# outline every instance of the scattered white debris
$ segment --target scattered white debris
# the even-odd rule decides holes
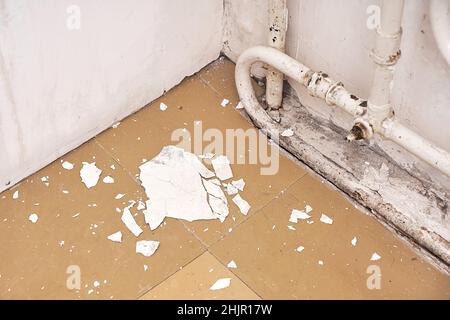
[[[299,218],[303,220],[311,218],[312,217],[305,212],[300,210],[294,209],[291,212],[290,219],[289,217],[289,222],[293,223],[297,223]]]
[[[108,239],[114,242],[120,242],[118,243],[122,242],[122,235],[121,231],[117,231],[119,232],[116,232],[108,236],[107,239]]]
[[[12,198],[14,199],[18,199],[19,195],[19,190],[16,190],[13,194]]]
[[[75,218],[79,216],[80,214],[81,213],[77,213],[73,215],[72,214],[72,218]]]
[[[292,129],[288,129],[284,130],[281,134],[281,136],[285,137],[289,137],[293,136],[294,133]]]
[[[220,186],[220,181],[216,179],[208,180],[203,179],[203,184],[208,194],[208,198],[209,204],[214,214],[216,214],[222,223],[229,214],[227,198],[226,197]]]
[[[248,202],[243,199],[242,198],[242,197],[238,194],[232,198],[232,201],[237,205],[239,209],[242,214],[247,215],[251,207]]]
[[[151,230],[156,229],[163,221],[166,216],[178,219],[183,219],[188,221],[217,219],[218,215],[213,212],[208,201],[208,195],[202,182],[202,177],[207,179],[213,177],[214,173],[207,169],[195,155],[180,148],[173,146],[165,146],[156,157],[140,166],[140,174],[139,178],[149,199],[146,202],[146,210],[144,210],[145,221],[149,224]],[[222,200],[218,198],[215,204],[218,208]]]
[[[126,207],[123,209],[123,213],[121,219],[122,221],[131,232],[137,237],[143,232],[143,231],[134,219],[130,211],[130,209],[133,205],[132,203],[130,206]]]
[[[117,200],[121,199],[121,197],[122,199],[125,194],[122,194],[120,193],[116,195],[115,198]]]
[[[87,293],[89,294],[89,295],[93,293],[95,291],[93,289],[89,289]]]
[[[221,103],[222,108],[223,107],[226,107],[229,103],[230,101],[227,99],[223,99]]]
[[[146,240],[136,241],[136,253],[139,253],[147,257],[152,256],[158,248],[160,243],[158,241]]]
[[[95,280],[97,281],[94,281],[93,286],[94,284],[94,288],[95,286],[96,288],[100,286],[100,285],[99,281]]]
[[[235,268],[233,269],[237,268],[237,266],[234,260],[231,260],[227,265],[228,268]]]
[[[351,241],[352,246],[356,246],[357,242],[357,237],[354,237]]]
[[[313,209],[310,205],[306,204],[308,205],[305,205],[305,212],[308,213],[312,212],[313,210]]]
[[[302,246],[300,246],[296,248],[295,251],[299,252],[299,253],[303,251],[305,248]]]
[[[80,169],[80,174],[82,181],[86,186],[88,189],[95,186],[97,183],[101,173],[103,171],[96,167],[95,162],[91,163],[83,162],[83,166],[81,170]]]
[[[144,264],[144,271],[147,271],[149,269],[148,265]]]
[[[62,167],[67,170],[72,170],[74,167],[75,166],[71,163],[67,161],[65,161],[62,163]]]
[[[381,256],[375,252],[372,254],[372,255],[370,260],[372,261],[376,261],[381,259]]]
[[[232,185],[240,191],[243,191],[245,186],[245,183],[243,179],[241,177],[241,179],[234,181],[231,182]]]
[[[115,170],[115,165],[113,164],[109,167],[113,170]]]
[[[107,176],[103,178],[103,182],[106,184],[110,184],[114,183],[114,178],[111,177],[111,176]]]
[[[69,191],[67,190],[62,190],[62,193],[67,194],[69,194]]]
[[[238,193],[239,191],[233,184],[229,183],[225,185],[226,189],[228,195],[234,195]]]
[[[50,177],[47,176],[43,176],[45,177],[41,177],[41,180],[44,184],[45,185],[48,187],[49,186],[48,179]]]
[[[210,290],[218,290],[223,289],[229,287],[231,282],[231,278],[224,278],[217,280],[210,288]]]
[[[59,241],[60,248],[61,247],[63,247],[65,242],[66,241],[63,240]]]
[[[214,158],[211,162],[217,177],[221,180],[226,180],[233,177],[233,174],[230,166],[230,162],[228,158],[227,157],[223,155],[219,155]]]
[[[142,210],[146,208],[145,205],[142,201],[138,201],[137,211],[138,210]]]
[[[235,108],[238,110],[243,109],[244,109],[244,106],[242,102],[240,101]]]
[[[163,111],[167,110],[168,107],[165,103],[161,102],[160,105],[160,110]]]
[[[320,218],[320,221],[326,224],[331,224],[333,223],[333,219],[332,219],[326,215],[324,214],[322,214]]]
[[[294,230],[292,231],[296,230],[296,228],[290,225],[286,226],[289,228],[287,229]]]
[[[112,125],[112,129],[113,127],[114,129],[118,127],[119,126],[121,122],[119,121]]]
[[[30,214],[28,219],[33,223],[36,223],[38,220],[38,215],[35,213],[31,213],[33,214]]]
[[[319,260],[318,263],[320,265],[324,265],[324,262],[321,260]]]

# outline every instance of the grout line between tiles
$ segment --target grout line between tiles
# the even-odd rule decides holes
[[[186,267],[204,254],[209,251],[205,248],[203,248],[204,250],[200,253],[190,260],[188,261],[175,271],[171,273],[167,276],[162,279],[162,280],[151,286],[143,289],[138,293],[138,297],[135,299],[139,299],[141,298],[155,288],[169,279],[179,272],[183,270]],[[141,293],[143,290],[145,290],[145,292]]]
[[[241,226],[242,224],[246,222],[257,214],[269,205],[274,201],[278,199],[281,194],[282,194],[294,184],[300,180],[306,175],[303,175],[288,185],[284,189],[280,191],[271,199],[260,207],[252,214],[247,216],[239,223],[233,226],[233,230],[235,230]],[[210,244],[207,248],[211,247],[220,241],[232,235],[231,233],[225,233],[227,234],[222,234],[222,236],[218,239]]]
[[[264,300],[264,298],[259,294],[246,282],[234,272],[223,263],[222,262],[216,255],[208,249],[207,250],[208,254],[209,253],[223,266],[245,285],[250,290],[262,300]]]

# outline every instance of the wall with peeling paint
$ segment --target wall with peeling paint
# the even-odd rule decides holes
[[[75,2],[81,11],[80,30],[67,29],[67,20],[70,15],[66,11],[73,1],[51,1],[0,0],[0,191],[13,184],[74,148],[108,127],[116,121],[137,110],[210,62],[217,58],[222,47],[222,27],[223,5],[222,0],[197,0],[193,2],[181,0],[123,1],[100,1],[79,0]]]
[[[380,5],[380,0],[287,0],[289,13],[287,41],[287,53],[298,60],[315,70],[322,70],[335,79],[342,81],[349,90],[362,97],[368,97],[374,68],[369,52],[374,43],[374,31],[367,28],[366,23],[368,17],[367,8],[371,5]],[[406,125],[441,147],[450,151],[450,107],[450,68],[438,50],[431,29],[428,12],[428,1],[406,1],[403,24],[402,55],[396,70],[393,92],[393,102],[396,115]],[[225,10],[224,51],[232,60],[236,60],[240,53],[247,48],[259,44],[265,45],[267,40],[267,1],[237,0],[225,0]],[[391,157],[421,179],[432,183],[450,191],[450,182],[448,178],[435,169],[430,167],[389,141],[378,141],[379,146]],[[352,118],[341,110],[327,106],[324,102],[309,96],[304,88],[291,82],[304,105],[314,114],[327,119],[344,128],[351,129]]]

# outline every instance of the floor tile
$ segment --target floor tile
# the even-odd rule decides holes
[[[331,189],[315,177],[307,175],[292,186],[278,198],[262,209],[261,213],[250,218],[235,230],[233,234],[213,245],[209,250],[222,262],[233,259],[239,267],[235,272],[248,286],[264,299],[353,299],[372,298],[377,299],[392,298],[399,299],[422,298],[427,299],[431,298],[446,299],[450,298],[450,279],[436,270],[411,250],[408,246],[370,216],[361,212],[336,191]],[[289,217],[293,208],[303,210],[307,203],[314,209],[310,214],[314,223],[308,225],[307,220],[301,220],[297,223],[289,223]],[[367,274],[369,266],[378,267],[381,274],[381,288],[369,290],[367,280],[375,272],[371,268]],[[334,220],[331,225],[320,221],[322,212]],[[371,261],[372,253],[377,253],[382,259],[375,261]],[[356,247],[351,244],[353,237],[357,238]],[[303,252],[296,251],[300,246],[304,247]]]
[[[131,299],[136,298],[144,291],[158,283],[200,254],[204,249],[200,244],[183,226],[179,221],[168,219],[166,225],[152,232],[145,226],[142,215],[134,209],[130,210],[137,215],[136,220],[145,232],[138,239],[157,240],[161,241],[161,246],[153,257],[145,257],[135,253],[136,238],[126,229],[121,220],[121,213],[116,212],[116,208],[122,209],[127,206],[129,200],[139,200],[142,196],[141,187],[92,140],[31,176],[13,189],[3,194],[5,198],[0,198],[1,217],[0,224],[0,244],[2,255],[0,263],[0,298],[6,299],[27,298],[49,299],[64,298],[71,299],[120,298]],[[89,190],[81,181],[79,174],[83,161],[96,162],[96,166],[103,171],[98,184]],[[69,276],[66,272],[70,265],[79,266],[81,273],[81,290],[70,290],[65,286]],[[107,240],[107,236],[119,230],[123,232],[123,243],[117,243]],[[65,170],[60,163],[64,160],[74,164],[74,169]],[[114,184],[104,184],[101,179],[108,175],[114,178]],[[37,222],[33,224],[27,219],[31,213],[36,213],[39,217]],[[16,190],[20,191],[18,199],[13,199],[12,196]],[[116,201],[115,196],[120,193],[125,195]],[[40,179],[47,176],[48,186]],[[149,266],[149,270],[144,271],[144,264]],[[98,280],[98,288],[93,284]]]
[[[252,291],[245,284],[208,252],[206,252],[165,281],[148,292],[140,298],[144,300],[157,299],[180,299],[184,300],[197,299],[202,300],[211,299],[256,300],[261,299]],[[218,280],[224,278],[231,278],[230,284],[228,287],[218,290],[210,290],[211,286]]]

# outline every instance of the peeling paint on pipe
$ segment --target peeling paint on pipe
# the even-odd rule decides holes
[[[287,28],[288,12],[287,14],[286,0],[269,0],[269,25],[268,40],[269,46],[285,53],[285,40]],[[271,66],[267,66],[266,85],[266,100],[268,107],[272,110],[279,109],[282,104],[283,80],[283,74]]]

